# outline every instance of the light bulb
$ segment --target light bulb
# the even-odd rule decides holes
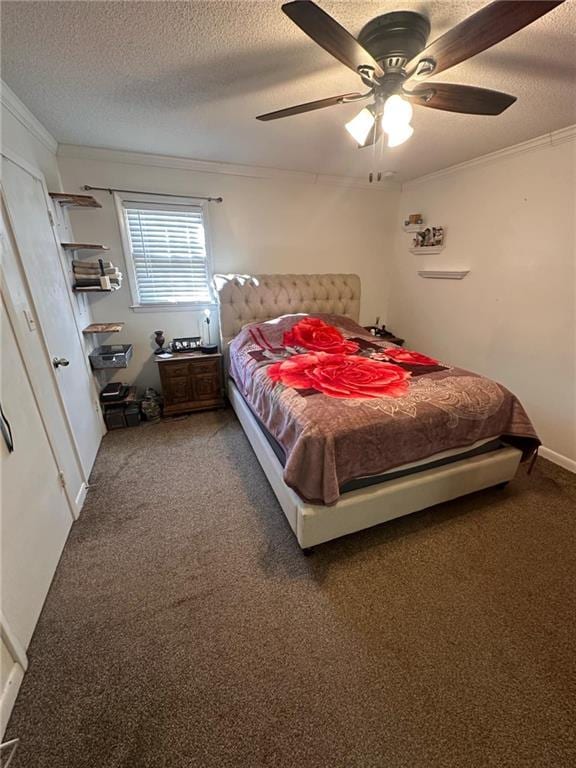
[[[346,129],[361,147],[365,143],[375,122],[375,118],[371,110],[367,108],[363,108],[352,120],[345,125]]]
[[[409,124],[413,114],[413,109],[410,103],[397,94],[389,97],[385,102],[382,123],[382,127],[386,133],[391,134],[403,128]]]
[[[413,135],[414,129],[408,124],[388,133],[388,147],[393,147],[398,146],[405,142]]]

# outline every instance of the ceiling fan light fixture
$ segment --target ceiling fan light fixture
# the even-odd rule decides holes
[[[413,110],[412,105],[398,94],[394,94],[387,99],[384,106],[382,121],[383,130],[388,134],[392,134],[404,128],[409,125],[413,115]]]
[[[371,109],[365,106],[351,121],[345,124],[345,127],[348,132],[360,146],[364,145],[375,123],[375,117]]]
[[[388,133],[388,147],[394,147],[398,146],[402,144],[406,141],[413,135],[414,131],[413,126],[407,124],[387,133]]]

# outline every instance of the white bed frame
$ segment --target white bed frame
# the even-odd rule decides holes
[[[227,385],[230,402],[295,535],[301,548],[307,550],[319,544],[476,491],[507,483],[514,477],[521,459],[521,452],[513,447],[504,448],[343,494],[335,505],[327,506],[306,503],[283,481],[283,468],[252,413],[232,381]],[[352,275],[262,275],[251,277],[232,275],[218,275],[215,279],[220,299],[220,314],[222,347],[225,352],[230,341],[246,323],[271,319],[285,313],[318,312],[345,314],[358,321],[360,293],[359,277]]]

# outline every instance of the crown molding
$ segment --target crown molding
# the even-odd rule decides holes
[[[57,141],[26,106],[16,95],[3,80],[0,80],[0,102],[35,138],[53,154],[56,154],[58,146]]]
[[[554,146],[567,141],[576,140],[576,125],[571,125],[553,132],[549,134],[552,146]]]
[[[375,192],[383,192],[400,189],[400,183],[387,181],[375,185],[357,177],[335,176],[257,166],[203,160],[181,157],[68,144],[59,144],[57,153],[59,157],[65,158],[89,160],[153,167],[158,167],[212,174],[238,176],[261,179],[274,179],[314,184],[336,185],[341,187],[365,189]]]
[[[547,147],[556,146],[564,142],[576,140],[576,125],[572,125],[496,151],[431,173],[405,182],[402,186],[402,190],[406,190],[427,182],[448,176],[463,170],[496,162],[502,159],[542,149]]]

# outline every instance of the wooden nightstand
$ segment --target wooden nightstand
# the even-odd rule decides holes
[[[376,330],[375,337],[382,340],[401,346],[405,343],[405,339],[398,337],[391,332],[381,328],[377,326],[365,326],[364,328],[369,331]]]
[[[222,355],[218,353],[208,355],[194,352],[188,353],[176,353],[170,358],[157,358],[164,400],[163,415],[173,415],[195,411],[224,407],[222,367]]]

